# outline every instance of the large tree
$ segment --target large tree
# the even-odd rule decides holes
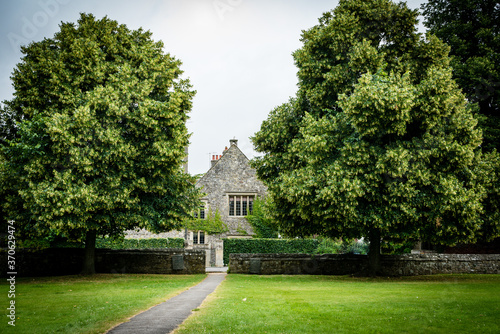
[[[486,194],[482,181],[488,179],[483,157],[480,152],[481,136],[469,105],[452,77],[447,46],[435,37],[421,38],[416,29],[418,11],[409,9],[404,3],[396,4],[387,0],[341,0],[336,9],[323,15],[316,26],[302,33],[303,47],[293,54],[298,67],[299,89],[296,97],[273,110],[253,138],[256,150],[265,154],[253,161],[259,176],[268,186],[274,209],[273,213],[283,232],[293,235],[323,234],[332,237],[368,237],[370,244],[370,275],[380,270],[380,239],[397,238],[408,240],[423,240],[446,244],[475,239],[484,229],[481,215]],[[489,232],[498,233],[498,228],[494,225]]]
[[[500,149],[500,12],[500,3],[496,0],[430,0],[422,6],[425,19],[424,23],[430,32],[438,37],[449,45],[454,78],[462,89],[469,100],[478,104],[480,114],[479,123],[484,133],[484,142],[482,146],[487,150]]]
[[[185,125],[194,95],[188,80],[181,78],[180,61],[163,51],[163,42],[153,42],[150,31],[132,30],[106,17],[99,20],[88,14],[82,14],[77,23],[62,23],[59,31],[52,38],[30,44],[22,49],[24,56],[12,75],[14,98],[6,102],[6,108],[23,119],[16,124],[14,138],[2,147],[2,193],[5,197],[4,208],[24,238],[36,237],[50,233],[63,234],[66,238],[85,240],[86,254],[84,273],[94,273],[94,252],[96,235],[118,235],[134,227],[144,227],[154,232],[169,230],[180,224],[196,204],[196,192],[193,181],[181,168],[189,136]]]

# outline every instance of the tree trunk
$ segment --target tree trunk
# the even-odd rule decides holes
[[[88,230],[86,234],[85,247],[84,263],[83,264],[82,275],[91,275],[95,274],[95,259],[96,237],[96,230]]]
[[[380,272],[381,264],[381,257],[380,253],[381,243],[381,233],[379,229],[374,229],[369,233],[369,237],[370,245],[369,243],[368,262],[368,272],[369,276],[374,277]]]

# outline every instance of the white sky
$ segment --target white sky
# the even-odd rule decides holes
[[[0,101],[12,98],[13,89],[9,78],[21,55],[19,45],[52,37],[59,29],[60,22],[76,22],[81,12],[92,13],[99,19],[106,15],[131,29],[141,28],[152,31],[154,40],[163,40],[166,51],[183,62],[182,69],[197,92],[188,123],[188,129],[192,133],[189,150],[189,171],[192,175],[206,172],[210,165],[209,160],[213,154],[220,154],[231,138],[239,139],[239,148],[250,158],[256,156],[249,138],[258,130],[270,111],[296,94],[297,81],[292,52],[301,47],[300,39],[301,31],[314,26],[321,14],[334,8],[339,1],[313,0],[145,0],[139,1],[119,0],[0,0]],[[419,8],[422,0],[411,0],[407,2],[411,8]]]

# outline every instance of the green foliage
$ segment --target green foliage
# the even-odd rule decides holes
[[[356,239],[348,240],[337,239],[325,238],[320,238],[318,246],[314,253],[317,254],[358,254],[367,255],[368,251],[369,244],[361,240]]]
[[[198,193],[194,186],[194,178],[180,171],[189,137],[186,125],[194,94],[188,80],[181,79],[180,61],[163,52],[163,42],[153,42],[150,31],[132,30],[107,18],[96,20],[92,15],[82,14],[77,24],[63,22],[53,38],[30,44],[22,49],[24,56],[12,75],[15,92],[13,100],[6,102],[6,109],[14,115],[22,115],[22,120],[17,122],[18,132],[1,149],[4,159],[1,163],[2,205],[9,218],[15,220],[20,239],[32,239],[55,232],[74,240],[82,240],[87,231],[96,231],[98,235],[119,235],[122,231],[142,226],[153,232],[167,231],[181,226],[182,221],[197,203]]]
[[[126,239],[123,237],[117,237],[113,238],[105,236],[96,238],[96,248],[117,249],[146,249],[169,248],[184,248],[184,238],[160,238],[138,239]],[[18,248],[38,249],[51,248],[84,248],[84,243],[71,241],[63,238],[52,238],[50,241],[48,237],[44,239],[22,241],[18,244]]]
[[[411,252],[414,247],[415,243],[414,241],[403,240],[402,239],[398,240],[386,241],[384,240],[381,245],[381,249],[382,253],[387,254],[393,254],[397,255],[406,254],[412,253]]]
[[[96,248],[121,249],[147,249],[170,248],[184,248],[184,239],[180,238],[160,238],[138,239],[123,239],[101,238],[96,239]]]
[[[20,114],[11,109],[6,105],[2,105],[0,102],[0,145],[3,146],[8,144],[8,140],[11,140],[15,138],[17,132],[16,123],[20,122],[21,120]]]
[[[315,249],[315,254],[338,254],[342,253],[342,241],[341,239],[321,238],[320,237],[318,246],[316,250]]]
[[[483,129],[484,139],[483,148],[489,151],[495,148],[500,151],[500,27],[497,23],[500,19],[500,7],[497,0],[430,0],[422,5],[423,14],[425,18],[424,23],[430,33],[434,34],[448,44],[451,48],[450,52],[454,78],[462,89],[469,100],[479,105],[479,111],[482,116],[479,125]]]
[[[223,239],[224,243],[224,263],[229,264],[229,254],[238,253],[296,253],[313,254],[319,243],[314,239]]]
[[[255,233],[255,238],[278,238],[278,232],[277,225],[273,221],[268,211],[269,208],[266,205],[266,200],[259,198],[255,198],[253,205],[253,210],[252,214],[246,217],[247,220],[251,225]]]
[[[494,155],[483,155],[480,150],[481,134],[471,106],[453,79],[446,45],[434,36],[423,38],[416,32],[417,11],[411,10],[403,3],[396,4],[387,0],[341,1],[336,9],[323,15],[316,26],[302,33],[303,47],[293,54],[298,67],[299,89],[296,97],[273,110],[252,139],[257,151],[265,155],[252,161],[258,175],[268,187],[273,209],[271,213],[283,233],[292,236],[305,236],[315,234],[336,238],[350,239],[362,236],[375,240],[386,239],[422,240],[442,244],[453,244],[460,241],[472,241],[500,233],[498,225],[482,214],[488,206],[493,210],[487,213],[496,217],[498,208],[493,202],[499,194],[490,187],[498,184],[498,163]],[[374,254],[379,253],[377,242],[371,242]]]
[[[227,226],[223,221],[219,212],[217,208],[215,212],[210,208],[207,215],[206,215],[205,219],[195,218],[189,218],[184,221],[184,226],[188,229],[192,231],[204,231],[209,234],[220,234],[228,231],[229,230]]]

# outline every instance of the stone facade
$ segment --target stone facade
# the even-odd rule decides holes
[[[126,238],[166,238],[170,237],[185,238],[186,249],[193,249],[206,250],[206,266],[223,267],[223,243],[222,238],[250,238],[254,233],[251,226],[244,217],[252,207],[249,202],[258,197],[266,196],[267,188],[256,176],[256,171],[249,164],[249,160],[238,147],[236,139],[231,139],[229,148],[225,149],[221,155],[214,155],[211,164],[211,168],[198,181],[196,185],[205,194],[202,200],[205,204],[204,212],[206,216],[210,212],[214,213],[218,211],[223,221],[229,230],[219,235],[204,235],[204,243],[195,243],[195,234],[199,242],[200,237],[197,231],[173,231],[165,233],[155,234],[143,230],[126,231]],[[245,203],[246,213],[242,207]]]
[[[230,254],[230,262],[229,267],[231,273],[258,274],[268,275],[283,274],[344,275],[358,274],[366,269],[368,259],[366,255],[338,254],[313,255],[303,254]],[[458,274],[467,273],[490,274],[500,274],[500,254],[424,254],[408,255],[382,255],[381,262],[382,276],[409,276],[439,274]]]
[[[208,172],[198,181],[197,186],[200,187],[205,195],[202,200],[207,204],[205,212],[218,210],[229,231],[220,237],[233,237],[250,236],[254,234],[252,228],[244,216],[243,211],[239,214],[230,210],[230,197],[249,199],[265,196],[268,188],[256,177],[256,171],[249,164],[249,160],[237,146],[237,140],[231,140],[229,148],[225,150],[220,158],[212,161],[212,166]]]

